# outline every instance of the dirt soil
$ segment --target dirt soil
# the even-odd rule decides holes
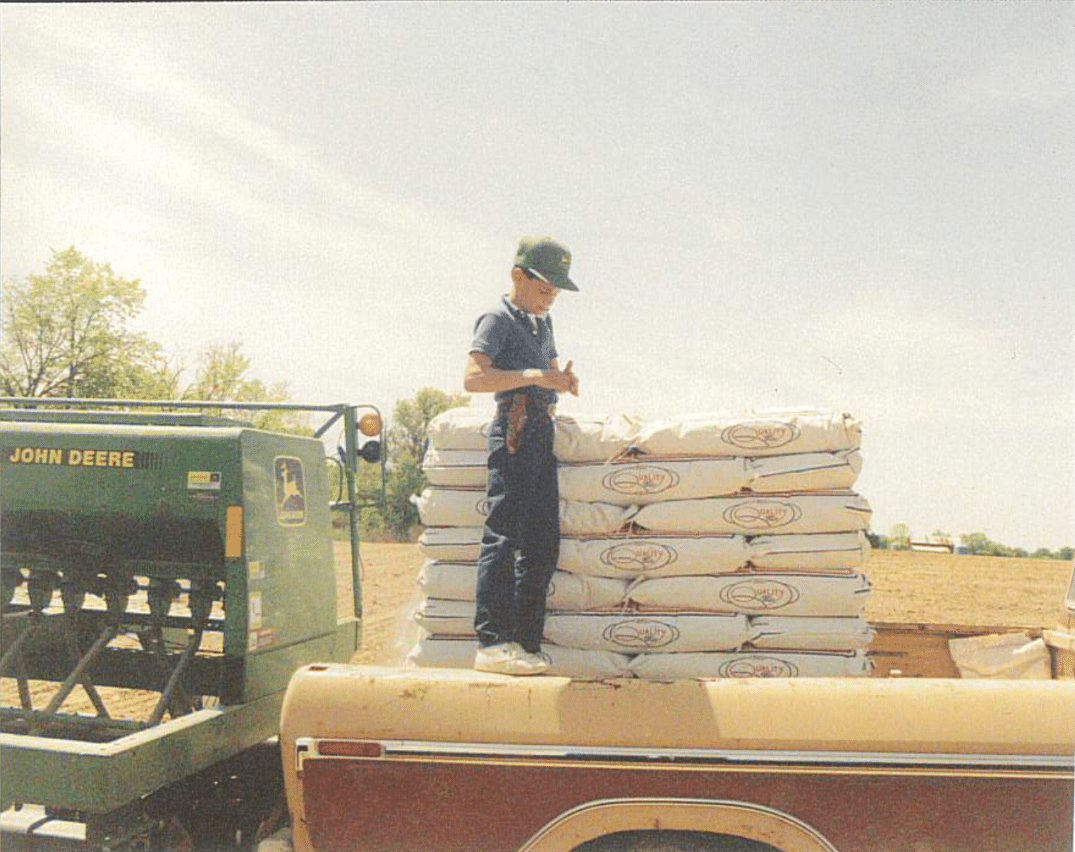
[[[870,622],[917,622],[1007,628],[1053,628],[1067,623],[1063,601],[1073,566],[1065,561],[1018,559],[875,550],[864,570],[874,586],[866,605],[866,616]],[[418,597],[416,580],[424,558],[415,544],[366,543],[361,546],[363,581],[363,645],[352,661],[360,663],[394,664],[401,661],[414,637],[408,615]],[[126,690],[101,689],[102,696],[113,717],[144,718],[155,704],[157,695]],[[346,612],[351,604],[349,543],[337,542],[336,549],[339,611]],[[64,706],[64,711],[93,713],[92,706],[79,688]],[[56,689],[52,684],[34,683],[32,692],[34,707],[43,707]],[[13,679],[3,679],[2,700],[6,706],[18,706],[19,700]]]

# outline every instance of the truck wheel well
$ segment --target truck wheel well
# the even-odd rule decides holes
[[[595,838],[576,847],[572,852],[781,852],[781,850],[762,842],[726,834],[720,834],[698,831],[657,829],[653,830],[643,830],[621,831]]]

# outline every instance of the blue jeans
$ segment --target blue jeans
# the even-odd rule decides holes
[[[475,628],[481,647],[515,641],[529,652],[539,652],[544,624],[547,589],[559,555],[559,499],[556,461],[553,451],[553,422],[546,405],[529,405],[527,419],[516,453],[510,454],[507,449],[508,409],[501,404],[489,434],[487,502],[488,510],[478,563]]]

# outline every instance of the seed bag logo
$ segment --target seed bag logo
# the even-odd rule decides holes
[[[765,450],[783,447],[797,439],[800,434],[799,429],[792,423],[772,421],[770,422],[754,422],[734,425],[727,428],[721,434],[721,441],[743,449]]]
[[[680,478],[676,472],[665,468],[648,465],[632,465],[626,468],[610,473],[603,478],[603,487],[607,490],[626,495],[648,495],[668,491],[679,484]]]
[[[736,503],[724,511],[723,518],[729,524],[750,530],[763,529],[773,529],[789,525],[802,517],[802,511],[795,503],[773,500],[759,499]]]
[[[636,618],[618,622],[608,626],[603,633],[603,639],[620,647],[632,649],[652,649],[668,646],[680,638],[680,630],[672,624],[652,619]]]
[[[672,547],[655,541],[641,540],[617,544],[607,548],[600,554],[600,560],[603,564],[622,572],[639,575],[659,570],[675,562],[678,558],[678,552]]]
[[[800,671],[794,664],[778,658],[758,656],[741,658],[724,663],[718,670],[719,676],[735,678],[762,677],[797,677]]]
[[[755,612],[776,610],[797,602],[800,596],[798,589],[784,582],[773,580],[764,580],[755,578],[734,583],[721,589],[720,594],[721,600],[739,609]]]

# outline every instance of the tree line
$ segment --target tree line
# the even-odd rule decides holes
[[[1069,561],[1075,558],[1075,550],[1070,546],[1061,547],[1054,551],[1044,547],[1039,548],[1031,552],[1023,548],[1009,546],[992,540],[982,531],[959,534],[960,551],[972,555],[979,555],[1036,559],[1056,559]],[[881,549],[906,550],[911,549],[912,534],[910,528],[905,523],[897,523],[891,529],[888,536],[869,533],[870,540],[873,547]],[[951,535],[941,530],[935,530],[923,539],[929,543],[949,545],[955,548],[955,543]]]
[[[167,354],[162,345],[131,327],[145,307],[146,291],[139,280],[119,277],[108,263],[98,263],[71,247],[52,251],[43,274],[34,273],[21,280],[5,281],[3,297],[3,337],[0,343],[0,388],[5,396],[152,400],[156,399],[259,402],[284,402],[289,394],[286,383],[267,384],[249,375],[251,362],[237,341],[211,344],[195,358],[193,379],[183,380],[189,369],[182,361]],[[257,425],[266,428],[294,427],[293,418],[277,411],[255,415]]]

